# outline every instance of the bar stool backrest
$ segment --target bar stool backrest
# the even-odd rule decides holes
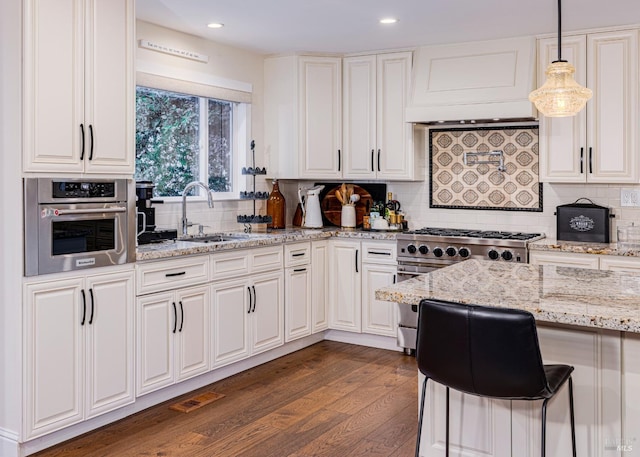
[[[420,302],[416,357],[419,370],[430,379],[460,391],[481,396],[510,399],[535,399],[549,398],[552,394],[549,390],[541,355],[534,317],[531,313],[519,310],[488,307],[425,299]]]

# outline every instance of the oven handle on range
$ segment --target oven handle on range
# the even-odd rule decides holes
[[[42,210],[41,215],[42,218],[76,214],[89,214],[112,213],[122,213],[127,211],[126,207],[115,206],[117,207],[96,208],[84,209],[64,209],[46,208]]]

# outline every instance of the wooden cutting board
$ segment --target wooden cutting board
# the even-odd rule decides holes
[[[321,205],[324,216],[333,224],[337,226],[341,226],[341,219],[342,205],[335,195],[335,191],[341,188],[341,184],[329,190],[329,191],[322,200]],[[357,185],[354,185],[354,193],[360,195],[360,199],[356,204],[356,225],[361,227],[363,220],[363,216],[368,213],[373,203],[372,197],[368,191]]]

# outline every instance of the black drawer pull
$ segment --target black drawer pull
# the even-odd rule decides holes
[[[299,269],[294,269],[293,272],[304,272],[308,270],[305,268],[301,268]]]
[[[186,273],[185,271],[181,271],[183,272],[169,273],[165,274],[165,277],[175,277],[185,275]]]
[[[255,312],[257,302],[257,298],[256,294],[255,285],[252,285],[253,297],[253,307],[252,312]]]
[[[341,171],[341,151],[342,150],[338,149],[338,171]]]
[[[357,249],[355,253],[355,272],[357,273],[359,272],[358,268],[358,264],[359,250]]]
[[[89,160],[91,161],[93,159],[94,141],[93,131],[93,127],[90,123],[89,127],[90,137],[90,153],[88,159]]]
[[[580,173],[583,174],[584,172],[584,147],[581,147],[580,150]]]
[[[253,304],[253,300],[251,292],[251,289],[248,285],[247,288],[249,296],[249,305],[248,309],[247,314],[250,314],[252,309]]]
[[[83,289],[81,289],[81,293],[83,305],[83,311],[81,323],[81,327],[85,325],[86,315],[86,299],[85,290]]]
[[[372,255],[382,255],[389,256],[392,254],[389,252],[371,251],[368,251],[369,254]]]
[[[376,171],[380,172],[381,170],[380,161],[380,157],[381,151],[382,150],[378,149],[377,160],[377,164],[378,170]]]
[[[91,303],[91,311],[89,321],[89,325],[92,325],[94,316],[94,298],[93,289],[91,288],[90,287],[89,291]]]
[[[371,171],[373,172],[375,171],[374,164],[374,156],[375,152],[373,148],[371,151]]]
[[[301,253],[296,253],[292,254],[292,257],[297,257],[304,256],[305,254],[305,252],[299,252]]]
[[[184,323],[184,312],[183,305],[182,301],[179,301],[180,308],[181,314],[181,323],[178,332],[182,332]]]
[[[173,309],[174,323],[174,324],[172,332],[173,333],[175,334],[177,329],[177,309],[176,304],[174,301],[172,304]]]
[[[592,147],[589,147],[589,173],[592,174],[593,172],[593,158]]]
[[[81,150],[80,159],[81,161],[84,160],[85,150],[85,138],[84,125],[82,124],[80,124],[81,136]]]

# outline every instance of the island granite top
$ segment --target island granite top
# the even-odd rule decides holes
[[[531,312],[538,321],[640,333],[640,275],[635,273],[583,269],[548,265],[541,266],[490,261],[468,260],[397,284],[376,290],[375,297],[380,300],[410,304],[418,304],[424,297],[469,304],[521,309]]]

